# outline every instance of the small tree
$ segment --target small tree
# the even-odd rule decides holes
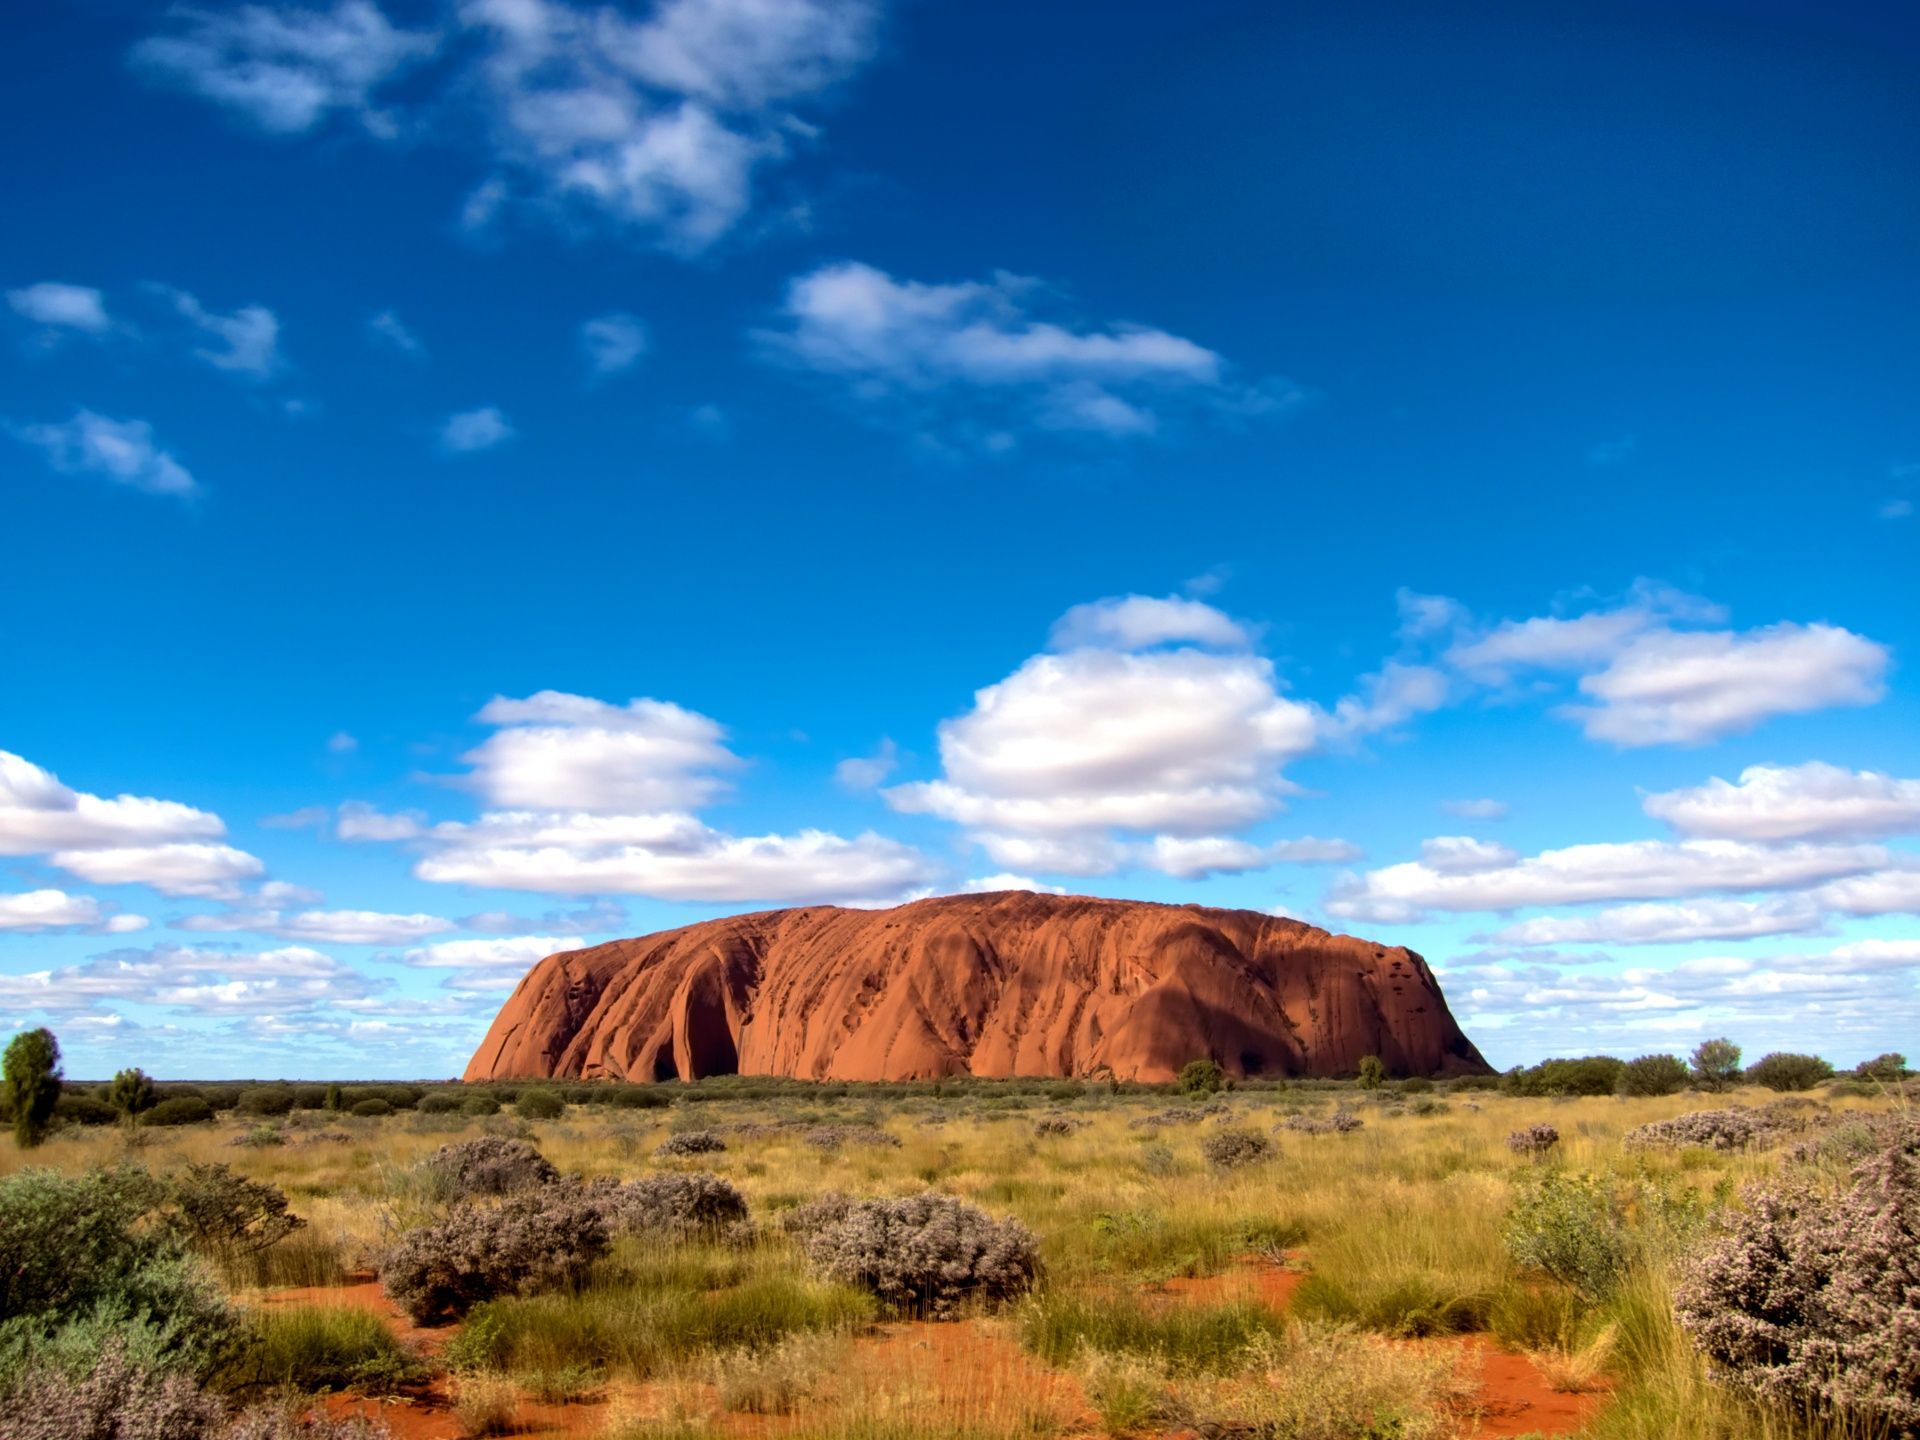
[[[117,1072],[109,1086],[107,1099],[125,1122],[132,1123],[135,1117],[158,1103],[158,1093],[151,1079],[139,1066]]]
[[[1187,1063],[1179,1073],[1178,1084],[1181,1092],[1189,1094],[1215,1094],[1224,1088],[1226,1077],[1221,1067],[1210,1058],[1200,1058]]]
[[[327,1111],[338,1113],[345,1108],[344,1092],[339,1084],[334,1083],[327,1085],[323,1105]]]
[[[1361,1058],[1358,1064],[1357,1080],[1360,1087],[1369,1090],[1378,1089],[1386,1080],[1386,1071],[1382,1060],[1377,1055],[1368,1055]]]
[[[1624,1096],[1663,1096],[1677,1093],[1686,1087],[1690,1078],[1688,1066],[1671,1054],[1651,1054],[1639,1057],[1627,1063],[1618,1081],[1618,1093]]]
[[[24,1149],[40,1145],[48,1133],[61,1088],[60,1051],[55,1035],[43,1027],[18,1033],[6,1048],[3,1063],[5,1085],[17,1144]]]
[[[1896,1084],[1905,1079],[1907,1062],[1905,1055],[1895,1052],[1889,1052],[1858,1064],[1854,1073],[1857,1078],[1865,1081]]]
[[[1784,1052],[1772,1052],[1758,1060],[1745,1072],[1748,1080],[1779,1092],[1809,1090],[1833,1077],[1833,1068],[1830,1063],[1816,1056]]]
[[[1700,1088],[1710,1091],[1722,1091],[1732,1087],[1738,1081],[1741,1071],[1741,1048],[1723,1037],[1704,1041],[1693,1051],[1691,1058],[1691,1071],[1694,1081]]]

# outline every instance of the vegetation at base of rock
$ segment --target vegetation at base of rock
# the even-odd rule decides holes
[[[1222,1067],[1210,1058],[1199,1058],[1189,1062],[1182,1067],[1177,1078],[1177,1087],[1182,1093],[1208,1095],[1215,1094],[1225,1088],[1227,1077]]]
[[[999,1220],[953,1196],[929,1193],[898,1198],[851,1201],[839,1215],[822,1218],[803,1238],[808,1260],[823,1277],[872,1291],[883,1304],[906,1315],[938,1318],[956,1314],[964,1304],[1004,1302],[1028,1291],[1040,1273],[1039,1248],[1031,1232],[1015,1220]]]
[[[584,1188],[556,1185],[512,1194],[495,1206],[461,1201],[438,1219],[407,1232],[381,1259],[379,1272],[384,1291],[418,1323],[434,1324],[460,1318],[470,1307],[495,1297],[580,1286],[609,1247],[605,1219]]]
[[[441,1190],[451,1199],[463,1200],[481,1196],[499,1196],[550,1184],[559,1178],[559,1171],[530,1143],[522,1139],[491,1135],[443,1146],[427,1159],[425,1167]]]

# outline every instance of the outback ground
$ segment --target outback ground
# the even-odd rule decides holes
[[[0,1143],[0,1175],[42,1166],[70,1175],[128,1164],[159,1174],[212,1163],[282,1191],[304,1224],[265,1250],[226,1256],[220,1274],[266,1356],[243,1382],[335,1416],[361,1413],[414,1440],[487,1434],[653,1440],[792,1435],[796,1440],[1201,1435],[1343,1440],[1467,1437],[1825,1437],[1875,1432],[1762,1405],[1717,1380],[1673,1316],[1676,1270],[1748,1184],[1790,1168],[1840,1186],[1855,1152],[1834,1140],[1909,1102],[1897,1092],[1542,1098],[1448,1085],[1269,1084],[1207,1095],[1062,1083],[806,1087],[721,1081],[649,1088],[630,1104],[568,1104],[503,1085],[483,1103],[360,1115],[319,1108],[169,1127],[69,1127],[29,1154]],[[664,1172],[719,1176],[746,1199],[747,1225],[623,1233],[568,1284],[480,1301],[444,1323],[415,1324],[375,1275],[399,1238],[439,1223],[450,1201],[430,1177],[441,1147],[490,1136],[528,1142],[564,1176],[623,1182]],[[1039,1259],[1034,1281],[963,1298],[949,1317],[895,1304],[826,1267],[793,1219],[824,1196],[900,1196],[933,1189],[1030,1230]],[[1629,1131],[1693,1112],[1728,1108],[1762,1118],[1744,1143],[1627,1143]]]

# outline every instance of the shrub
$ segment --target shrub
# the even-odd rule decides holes
[[[491,1298],[580,1285],[608,1246],[606,1224],[597,1205],[581,1187],[553,1185],[512,1195],[492,1209],[462,1202],[439,1221],[410,1232],[382,1258],[380,1277],[387,1294],[419,1323],[429,1324],[460,1317],[473,1305]]]
[[[1298,1114],[1287,1117],[1279,1127],[1291,1131],[1310,1134],[1347,1134],[1363,1128],[1364,1122],[1360,1117],[1342,1108],[1337,1108],[1325,1118],[1304,1114]]]
[[[1764,1056],[1745,1071],[1747,1080],[1778,1092],[1796,1092],[1809,1090],[1831,1078],[1834,1072],[1830,1063],[1816,1056],[1773,1051]]]
[[[937,1318],[950,1317],[967,1300],[1001,1301],[1027,1291],[1039,1274],[1038,1246],[1032,1234],[1015,1219],[997,1221],[976,1207],[944,1194],[925,1193],[908,1197],[853,1201],[838,1220],[815,1229],[805,1241],[808,1258],[825,1277],[869,1289],[884,1303],[907,1314]]]
[[[565,1112],[566,1104],[560,1096],[549,1090],[530,1090],[521,1095],[515,1105],[516,1113],[524,1119],[533,1120],[550,1120],[560,1118]]]
[[[462,1097],[452,1093],[442,1091],[429,1094],[423,1097],[416,1107],[417,1112],[424,1114],[448,1114],[460,1112],[464,1103]]]
[[[1061,1115],[1044,1116],[1034,1124],[1034,1133],[1037,1138],[1062,1137],[1073,1134],[1084,1127],[1085,1122],[1074,1117]]]
[[[1618,1090],[1621,1095],[1636,1097],[1662,1096],[1677,1093],[1688,1086],[1690,1073],[1686,1064],[1670,1054],[1649,1054],[1627,1062],[1621,1073]]]
[[[1882,1084],[1898,1084],[1907,1077],[1906,1056],[1896,1052],[1889,1052],[1862,1062],[1855,1068],[1854,1075],[1859,1080]]]
[[[1226,1077],[1222,1068],[1210,1058],[1200,1058],[1189,1062],[1179,1071],[1178,1088],[1183,1094],[1216,1094],[1225,1087]]]
[[[1201,1152],[1207,1162],[1217,1168],[1227,1169],[1236,1168],[1259,1162],[1269,1157],[1273,1150],[1272,1143],[1265,1137],[1251,1131],[1236,1129],[1223,1129],[1207,1136],[1201,1143]]]
[[[134,1067],[118,1071],[108,1088],[106,1100],[121,1116],[129,1119],[153,1107],[159,1099],[155,1085],[142,1069]]]
[[[1692,1112],[1664,1121],[1650,1122],[1627,1132],[1622,1143],[1625,1149],[1699,1147],[1725,1151],[1763,1144],[1773,1137],[1774,1131],[1755,1111],[1729,1108]]]
[[[352,1414],[333,1414],[323,1409],[294,1404],[262,1403],[241,1412],[219,1433],[218,1440],[390,1440],[391,1433],[383,1422]]]
[[[726,1180],[705,1172],[671,1172],[648,1175],[622,1184],[598,1187],[591,1191],[611,1234],[647,1233],[720,1236],[735,1233],[748,1221],[748,1205],[739,1191]]]
[[[0,1400],[6,1440],[211,1440],[224,1416],[224,1406],[185,1375],[143,1365],[130,1358],[123,1343],[110,1344],[87,1371],[77,1374],[48,1365],[29,1370]]]
[[[1532,1067],[1517,1067],[1502,1077],[1502,1089],[1512,1094],[1531,1097],[1612,1095],[1616,1092],[1626,1067],[1624,1062],[1612,1056],[1590,1056],[1574,1059],[1550,1059]]]
[[[390,1102],[382,1098],[369,1096],[353,1103],[347,1112],[355,1117],[366,1118],[380,1118],[394,1114],[394,1108]]]
[[[61,1088],[60,1049],[52,1032],[43,1027],[17,1033],[6,1047],[0,1069],[4,1076],[6,1098],[17,1144],[24,1150],[41,1144],[49,1131]]]
[[[215,1111],[206,1100],[198,1096],[181,1095],[162,1100],[139,1115],[139,1123],[148,1126],[167,1127],[210,1122],[215,1118]]]
[[[0,1335],[0,1369],[18,1366],[23,1358],[48,1349],[64,1355],[72,1366],[97,1361],[116,1338],[139,1341],[138,1362],[208,1371],[225,1355],[236,1329],[224,1299],[189,1262],[177,1233],[157,1220],[166,1189],[143,1170],[124,1168],[70,1176],[30,1169],[0,1181]]]
[[[1377,1090],[1383,1085],[1388,1075],[1383,1062],[1377,1055],[1366,1055],[1358,1063],[1356,1078],[1360,1088],[1367,1090]]]
[[[296,1097],[292,1087],[281,1084],[246,1088],[241,1092],[235,1108],[242,1114],[257,1116],[277,1117],[287,1115],[296,1107]]]
[[[727,1148],[725,1142],[711,1130],[691,1130],[672,1135],[654,1150],[655,1158],[668,1158],[724,1152]]]
[[[1516,1194],[1507,1216],[1504,1238],[1509,1254],[1518,1265],[1536,1269],[1598,1301],[1612,1295],[1635,1260],[1688,1236],[1705,1220],[1705,1204],[1695,1192],[1682,1186],[1668,1187],[1646,1178],[1625,1182],[1549,1169],[1542,1171]]]
[[[120,1119],[120,1114],[111,1104],[87,1095],[68,1092],[60,1095],[55,1105],[54,1116],[57,1121],[85,1126],[111,1125]]]
[[[1915,1343],[1914,1295],[1920,1294],[1920,1157],[1893,1148],[1860,1165],[1838,1203],[1802,1176],[1748,1190],[1744,1210],[1730,1218],[1719,1236],[1690,1259],[1675,1298],[1678,1318],[1709,1358],[1734,1382],[1770,1400],[1845,1414],[1901,1434],[1920,1430],[1920,1344]]]
[[[1690,1067],[1694,1083],[1701,1089],[1716,1092],[1731,1088],[1740,1076],[1741,1048],[1725,1038],[1704,1040],[1692,1053]]]
[[[672,1104],[670,1096],[656,1089],[638,1086],[623,1086],[612,1091],[608,1097],[608,1103],[617,1108],[628,1109],[647,1109],[664,1108]]]
[[[172,1178],[169,1186],[176,1228],[190,1246],[228,1265],[269,1248],[304,1226],[305,1222],[288,1210],[288,1199],[277,1187],[236,1174],[226,1165],[189,1163],[185,1172]]]
[[[1531,1157],[1543,1156],[1559,1144],[1560,1138],[1557,1128],[1550,1124],[1540,1123],[1509,1133],[1506,1140],[1507,1147],[1514,1153]]]
[[[486,1136],[440,1147],[426,1162],[426,1168],[439,1179],[447,1194],[454,1199],[503,1195],[550,1184],[559,1179],[559,1171],[531,1144],[523,1140],[497,1136]]]
[[[1434,1083],[1431,1079],[1421,1076],[1412,1076],[1399,1082],[1395,1089],[1402,1095],[1414,1095],[1430,1093],[1435,1089]]]
[[[497,1115],[502,1108],[501,1102],[489,1095],[482,1093],[467,1095],[460,1103],[459,1109],[463,1115],[479,1118]]]

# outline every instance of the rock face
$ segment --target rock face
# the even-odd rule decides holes
[[[885,911],[808,907],[738,916],[546,957],[520,981],[466,1070],[466,1080],[549,1077],[651,1081],[738,1073],[844,1080],[1043,1076],[1168,1080],[1189,1060],[1209,1056],[1237,1077],[1350,1075],[1363,1055],[1377,1054],[1394,1075],[1491,1073],[1456,1023],[1421,956],[1256,912],[1008,892],[928,899]]]

